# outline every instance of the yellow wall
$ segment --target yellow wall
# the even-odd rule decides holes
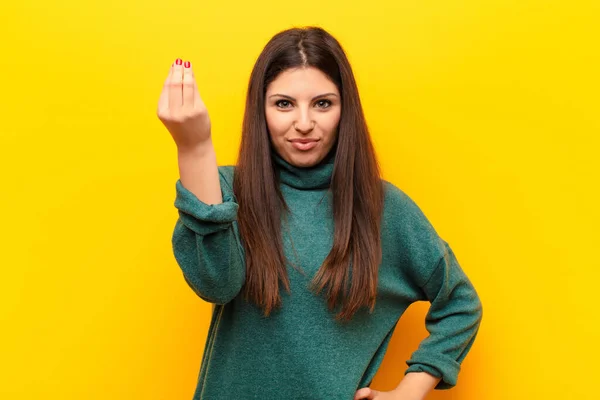
[[[599,339],[598,304],[599,149],[600,139],[598,49],[600,8],[597,1],[495,0],[348,2],[197,1],[163,2],[126,1],[50,2],[26,0],[3,5],[1,33],[0,160],[1,176],[0,399],[190,399],[194,389],[211,309],[189,290],[171,253],[170,240],[176,217],[174,202],[177,167],[174,143],[155,115],[159,93],[171,63],[178,57],[193,61],[202,96],[210,110],[219,164],[235,163],[247,79],[256,57],[272,34],[293,25],[320,24],[340,39],[353,63],[364,106],[386,177],[411,195],[451,246],[482,297],[485,315],[478,340],[465,361],[456,389],[432,394],[428,399],[595,399]],[[373,387],[386,390],[396,386],[406,367],[404,362],[426,334],[423,326],[427,303],[417,303],[404,315]]]

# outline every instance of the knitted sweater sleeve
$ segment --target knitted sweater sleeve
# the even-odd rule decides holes
[[[441,379],[435,389],[449,389],[456,385],[461,363],[466,356],[473,344],[478,332],[482,317],[482,305],[479,297],[473,285],[459,264],[457,258],[447,242],[439,238],[443,244],[444,252],[436,263],[431,275],[421,287],[424,296],[423,300],[428,300],[431,304],[425,320],[426,327],[429,334],[420,344],[418,348],[407,362],[408,368],[404,373],[415,372],[427,372]]]
[[[223,203],[209,205],[201,201],[190,191],[183,186],[179,179],[176,183],[176,198],[174,204],[178,212],[178,216],[172,236],[172,246],[175,258],[188,285],[199,297],[206,301],[217,304],[224,304],[236,297],[245,281],[245,258],[236,221],[239,207],[232,190],[233,166],[218,166]]]
[[[406,362],[409,367],[404,372],[426,372],[441,379],[434,389],[449,389],[456,385],[461,364],[472,346],[479,329],[482,317],[482,303],[473,285],[461,267],[454,252],[446,241],[441,238],[435,228],[421,209],[403,190],[386,181],[387,189],[385,223],[394,243],[404,283],[410,287],[410,300],[415,301],[429,301],[430,306],[425,319],[425,325],[429,334],[419,345]]]

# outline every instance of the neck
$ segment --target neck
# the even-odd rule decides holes
[[[271,154],[281,183],[297,189],[305,190],[308,189],[324,189],[329,187],[333,170],[335,158],[336,148],[334,147],[324,159],[316,165],[308,167],[300,167],[292,165],[281,157],[274,149]]]

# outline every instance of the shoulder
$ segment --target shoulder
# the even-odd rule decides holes
[[[395,212],[409,213],[413,214],[417,214],[421,213],[421,210],[408,194],[400,188],[394,184],[386,180],[382,180],[385,196],[385,208],[389,208],[392,207]]]
[[[420,224],[433,228],[422,209],[417,204],[407,193],[397,186],[390,182],[382,179],[385,195],[384,200],[384,216],[393,218],[396,222],[400,222],[414,224]]]
[[[418,204],[404,191],[390,182],[383,180],[385,195],[382,225],[383,233],[392,240],[391,242],[401,254],[406,263],[414,273],[417,281],[423,282],[446,251],[445,247],[446,243],[438,234],[432,223]]]

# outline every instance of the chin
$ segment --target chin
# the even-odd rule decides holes
[[[297,152],[299,153],[291,154],[289,155],[292,165],[303,168],[311,167],[319,163],[322,158],[320,154],[313,154],[303,153]]]

